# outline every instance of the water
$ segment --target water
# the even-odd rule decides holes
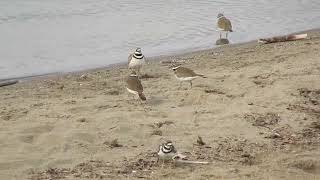
[[[147,57],[181,52],[187,49],[192,50],[212,48],[219,35],[215,30],[216,17],[219,12],[223,12],[232,22],[235,32],[229,34],[229,40],[233,43],[242,42],[272,35],[285,34],[302,30],[320,27],[320,0],[292,0],[288,1],[270,0],[244,0],[240,1],[226,0],[205,0],[201,1],[193,0],[111,0],[0,0],[0,79],[56,72],[65,72],[92,68],[127,61],[128,54],[136,47],[142,47],[143,52]]]

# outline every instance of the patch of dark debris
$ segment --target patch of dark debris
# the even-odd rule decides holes
[[[320,173],[320,162],[319,160],[307,158],[305,159],[298,158],[288,164],[288,167],[291,167],[303,170],[304,171],[310,173]]]
[[[265,73],[267,74],[262,74],[255,76],[252,77],[253,81],[252,79],[252,82],[259,86],[263,88],[264,87],[267,85],[272,85],[275,81],[274,77],[273,79],[272,76],[276,75],[272,73],[273,74]]]
[[[226,93],[220,90],[216,89],[205,89],[205,91],[204,89],[205,93],[215,94],[219,94],[222,95],[226,94]]]
[[[124,162],[122,166],[122,169],[119,171],[117,172],[123,175],[131,175],[134,177],[145,178],[150,176],[153,170],[154,171],[158,166],[158,162],[157,164],[158,157],[157,159],[157,154],[152,152],[148,152],[150,153],[142,153],[138,155],[135,159],[136,160],[126,161]]]
[[[265,114],[254,113],[250,114],[245,114],[244,117],[248,122],[252,123],[253,126],[264,127],[269,129],[277,124],[278,124],[281,119],[279,115],[275,113],[269,112]]]
[[[288,104],[290,105],[286,108],[289,110],[296,111],[304,113],[308,116],[314,119],[320,119],[320,90],[310,90],[306,88],[300,88],[302,89],[298,89],[299,93],[299,94],[303,99],[303,100],[295,104]]]
[[[157,166],[157,158],[155,153],[144,153],[144,155],[140,154],[132,160],[125,160],[122,164],[118,165],[109,162],[103,161],[92,160],[81,163],[77,165],[73,168],[50,168],[44,171],[36,172],[38,171],[31,171],[29,179],[35,180],[60,179],[64,179],[72,177],[76,178],[87,179],[113,179],[121,177],[131,177],[146,178],[150,176],[152,172]]]
[[[226,162],[239,162],[245,165],[249,165],[258,164],[259,162],[260,161],[256,159],[257,154],[263,152],[266,148],[264,144],[260,144],[252,142],[250,142],[246,139],[239,139],[235,137],[231,137],[223,138],[221,137],[215,141],[215,144],[211,146],[208,145],[204,146],[195,146],[194,153],[195,159],[200,160],[214,161],[215,160]]]
[[[269,138],[273,140],[272,142],[273,148],[280,149],[285,149],[289,146],[292,145],[296,146],[303,147],[306,149],[310,148],[311,149],[316,146],[320,146],[320,133],[319,129],[310,128],[310,127],[305,128],[300,131],[296,132],[288,125],[279,127],[273,129],[271,135],[267,136],[265,136],[265,138]]]
[[[319,88],[318,90],[310,90],[306,88],[300,88],[302,89],[298,89],[300,96],[304,97],[305,98],[305,102],[304,102],[305,104],[309,103],[313,105],[320,105],[320,92]]]

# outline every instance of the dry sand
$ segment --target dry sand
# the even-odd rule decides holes
[[[154,61],[144,67],[143,72],[150,76],[141,78],[148,101],[144,104],[126,92],[124,80],[130,71],[121,66],[82,73],[33,79],[14,85],[0,88],[0,179],[134,179],[138,178],[157,179],[320,179],[320,32],[309,32],[307,40],[261,45],[254,42],[237,45],[231,45],[209,50],[169,57],[161,57],[160,60],[174,60],[208,77],[196,79],[191,90],[188,83],[183,83],[183,88],[179,90],[179,84],[166,64]],[[188,155],[189,159],[209,161],[209,165],[196,166],[184,165],[176,166],[170,165],[162,167],[156,163],[156,152],[159,144],[168,139],[172,140],[178,150]],[[206,144],[201,146],[196,143],[199,135]]]

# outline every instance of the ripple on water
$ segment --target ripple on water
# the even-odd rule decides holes
[[[67,2],[63,0],[47,1],[36,0],[22,1],[11,1],[5,0],[0,2],[0,52],[1,64],[0,79],[12,77],[61,71],[70,71],[96,67],[126,61],[129,52],[137,46],[142,47],[146,56],[162,55],[174,52],[180,52],[186,49],[197,49],[213,47],[219,35],[215,30],[217,12],[222,12],[232,21],[235,32],[229,35],[231,43],[247,41],[271,35],[284,34],[320,26],[320,0],[293,0],[289,1],[267,0],[246,0],[242,1],[224,0],[212,0],[200,1],[178,0],[173,1],[157,0],[137,0],[107,1],[101,0],[85,1],[71,0]]]

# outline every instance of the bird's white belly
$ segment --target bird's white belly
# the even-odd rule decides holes
[[[166,160],[172,160],[172,159],[175,155],[175,153],[164,153],[161,151],[159,152],[158,153],[159,159]]]
[[[136,91],[134,91],[128,88],[126,88],[128,92],[133,94],[138,95],[138,92]]]
[[[133,57],[132,58],[129,64],[129,68],[139,68],[145,63],[145,59],[144,58],[140,59],[137,59]]]
[[[176,78],[180,81],[191,81],[195,79],[196,78],[198,77],[177,77],[176,75]]]

